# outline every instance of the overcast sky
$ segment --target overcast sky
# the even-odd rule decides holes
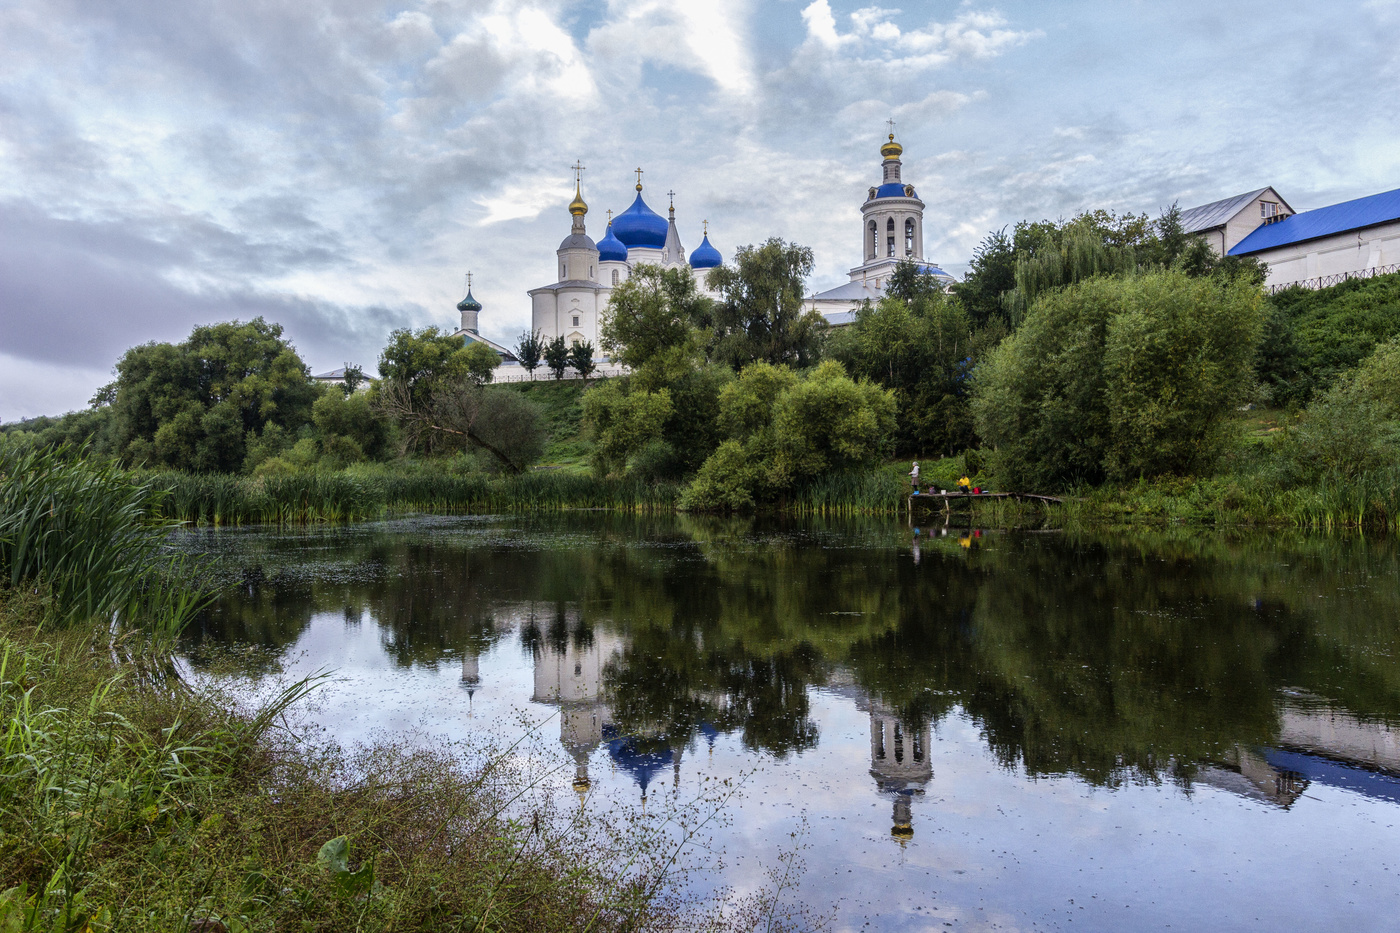
[[[673,188],[683,244],[693,250],[708,218],[714,245],[728,258],[737,246],[777,235],[815,248],[814,290],[838,284],[859,257],[859,204],[879,174],[878,145],[890,117],[905,148],[904,176],[925,199],[927,256],[957,274],[987,231],[1027,218],[1064,217],[1090,207],[1155,214],[1175,200],[1185,207],[1271,184],[1299,211],[1400,186],[1400,1],[927,2],[886,9],[833,0],[647,0],[542,3],[342,0],[0,0],[0,419],[80,409],[129,345],[184,338],[195,324],[261,315],[282,324],[314,372],[356,361],[371,369],[390,329],[456,324],[464,271],[473,270],[484,334],[510,344],[529,323],[528,289],[554,281],[555,247],[568,231],[572,162],[582,159],[590,234],[602,236],[606,208],[625,209],[640,165],[650,205],[662,213]]]

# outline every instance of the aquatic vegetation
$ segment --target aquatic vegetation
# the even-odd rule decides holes
[[[168,549],[165,538],[171,523],[156,518],[161,496],[159,486],[120,468],[114,460],[86,457],[69,447],[44,448],[24,443],[0,443],[0,587],[27,587],[47,594],[45,621],[65,625],[94,619],[132,621],[176,633],[203,603],[206,594],[193,582],[191,558]]]
[[[312,472],[262,477],[245,477],[228,474],[161,473],[147,477],[150,486],[167,491],[158,503],[160,514],[169,519],[209,525],[272,524],[288,525],[345,522],[380,517],[395,511],[448,512],[456,513],[549,511],[571,509],[604,509],[641,512],[673,509],[677,494],[675,485],[632,479],[596,479],[586,475],[543,471],[518,475],[370,470],[334,472]]]

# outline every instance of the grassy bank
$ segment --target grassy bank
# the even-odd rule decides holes
[[[668,895],[668,847],[644,826],[634,834],[576,813],[555,813],[545,795],[532,793],[541,775],[522,774],[505,754],[462,755],[381,747],[352,752],[310,746],[278,727],[282,711],[311,685],[299,683],[266,707],[248,708],[182,683],[161,648],[134,634],[111,641],[104,631],[83,626],[43,633],[33,623],[42,609],[17,590],[0,594],[0,698],[7,732],[0,762],[0,930],[101,931],[585,930],[678,929],[699,922]]]
[[[726,910],[677,898],[678,855],[734,791],[728,786],[659,820],[594,818],[583,808],[556,809],[549,791],[550,765],[508,749],[474,748],[429,751],[383,746],[351,751],[301,740],[285,724],[289,709],[316,686],[315,679],[294,684],[258,707],[183,681],[171,653],[172,637],[205,596],[196,567],[165,551],[166,529],[146,504],[165,503],[156,483],[64,453],[0,446],[0,797],[0,930],[56,933],[123,931],[478,931],[750,929],[772,910],[762,898]]]

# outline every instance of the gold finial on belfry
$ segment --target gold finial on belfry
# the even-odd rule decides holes
[[[886,160],[897,159],[902,153],[902,146],[895,141],[894,130],[895,122],[892,118],[887,121],[890,128],[887,142],[881,148],[881,154]]]
[[[572,215],[579,216],[586,215],[588,208],[586,203],[581,196],[581,174],[585,167],[577,160],[572,168],[575,173],[576,179],[576,192],[575,197],[569,206],[569,210]]]
[[[643,173],[643,169],[639,167],[635,169],[637,177],[636,190],[640,192],[643,188],[641,177]]]

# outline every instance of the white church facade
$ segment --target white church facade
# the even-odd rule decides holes
[[[709,241],[707,225],[700,245],[687,256],[680,239],[672,199],[667,220],[656,213],[644,202],[640,168],[633,205],[609,220],[604,236],[596,242],[587,235],[586,224],[587,205],[581,195],[580,167],[576,166],[576,194],[568,209],[572,217],[572,229],[557,249],[559,281],[530,290],[532,327],[547,340],[561,335],[570,344],[587,342],[599,349],[602,320],[613,289],[625,281],[639,264],[646,263],[668,268],[690,267],[703,293],[707,271],[722,264],[722,256]]]

